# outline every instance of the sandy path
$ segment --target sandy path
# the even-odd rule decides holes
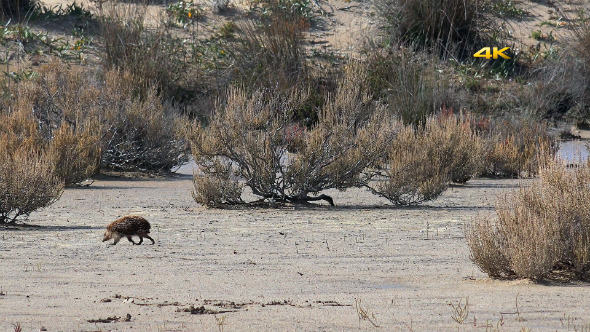
[[[363,190],[332,193],[338,206],[288,210],[245,210],[229,211],[204,209],[193,202],[189,194],[192,183],[188,174],[174,179],[140,180],[101,180],[86,188],[67,189],[58,203],[32,216],[30,222],[44,228],[0,231],[0,331],[13,330],[13,324],[20,323],[25,331],[37,331],[43,326],[52,331],[218,331],[215,315],[199,315],[175,310],[205,304],[206,309],[234,311],[217,314],[218,319],[225,316],[224,331],[348,331],[374,329],[367,320],[359,323],[354,298],[360,299],[383,331],[446,331],[486,329],[484,325],[502,322],[501,331],[519,331],[522,326],[538,331],[567,331],[567,318],[575,318],[578,330],[588,317],[590,289],[585,284],[539,285],[521,281],[509,282],[489,281],[470,261],[462,230],[463,223],[479,213],[489,213],[494,195],[518,184],[515,180],[476,179],[465,186],[452,188],[436,201],[417,208],[390,208]],[[156,245],[133,246],[125,240],[115,247],[100,243],[104,225],[117,217],[129,213],[141,214],[152,222]],[[456,303],[469,296],[469,316],[461,326],[452,319],[450,302]],[[131,314],[131,322],[89,323],[92,319],[122,317]],[[522,322],[513,314],[517,295]]]

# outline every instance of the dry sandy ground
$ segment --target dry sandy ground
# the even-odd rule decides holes
[[[29,223],[42,227],[21,229],[0,229],[0,331],[12,331],[17,323],[26,331],[37,331],[44,326],[49,331],[219,331],[218,320],[223,320],[223,331],[345,331],[368,330],[391,331],[521,331],[522,326],[537,331],[579,331],[589,323],[590,289],[588,284],[535,284],[525,281],[491,281],[471,262],[463,233],[464,223],[483,213],[492,213],[493,197],[519,185],[519,180],[480,179],[450,189],[439,199],[416,208],[394,208],[363,190],[333,192],[337,207],[284,209],[226,210],[206,209],[196,204],[189,195],[192,185],[189,167],[184,167],[176,178],[135,180],[101,179],[89,187],[67,189],[56,204],[31,216]],[[104,225],[125,214],[139,214],[151,221],[156,245],[134,246],[124,240],[114,247],[101,242]],[[462,325],[452,319],[453,305],[469,300],[468,316]],[[367,320],[359,321],[354,299],[361,299],[361,307],[369,313],[379,327],[375,327]],[[192,305],[219,312],[215,315],[182,312]],[[117,317],[126,318],[129,313],[130,322],[92,323],[88,321]]]
[[[89,187],[67,189],[56,204],[31,216],[29,223],[42,227],[18,229],[0,229],[0,331],[13,331],[16,324],[20,324],[24,331],[37,331],[43,327],[50,331],[252,331],[344,331],[367,330],[392,331],[521,331],[523,327],[536,331],[578,331],[590,328],[590,287],[585,283],[561,284],[535,284],[525,281],[490,281],[470,260],[463,233],[463,225],[480,214],[491,213],[495,196],[517,186],[520,181],[479,179],[450,189],[440,199],[415,208],[394,208],[363,190],[332,193],[338,206],[289,209],[224,210],[204,209],[190,198],[191,170],[188,166],[176,178],[135,180],[100,179]],[[330,0],[334,15],[325,20],[324,32],[309,36],[321,46],[336,47],[346,53],[360,38],[355,34],[370,30],[371,20],[356,15],[365,11],[363,3]],[[139,214],[151,221],[156,245],[133,246],[125,240],[114,247],[101,242],[104,225],[125,214]],[[453,305],[464,304],[468,297],[468,316],[461,325],[453,320]],[[366,320],[359,321],[355,299],[360,300],[362,307],[379,327]],[[124,321],[129,313],[130,322],[88,322],[118,317]],[[544,15],[550,9],[526,7],[531,12]],[[523,24],[519,30],[525,37],[534,27]],[[532,6],[548,6],[542,2],[527,2]],[[195,315],[183,310],[195,306]],[[198,315],[201,306],[210,311]]]

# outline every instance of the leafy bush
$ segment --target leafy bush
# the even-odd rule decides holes
[[[262,0],[260,1],[255,1],[258,11],[265,17],[278,17],[285,20],[293,22],[303,22],[310,23],[314,16],[313,9],[313,4],[311,0]]]
[[[563,163],[558,161],[548,161],[541,166],[539,172],[540,180],[499,198],[496,208],[497,219],[485,218],[473,221],[466,230],[466,238],[471,251],[471,258],[483,271],[493,278],[529,278],[535,280],[558,278],[563,279],[580,279],[587,280],[590,276],[590,207],[587,203],[590,198],[590,169],[586,166],[568,170]]]

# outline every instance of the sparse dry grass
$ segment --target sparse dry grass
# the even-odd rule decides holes
[[[571,20],[571,27],[572,35],[567,41],[566,45],[540,65],[532,83],[530,96],[527,98],[533,111],[541,117],[546,119],[575,121],[580,123],[589,122],[590,116],[590,98],[588,98],[590,90],[590,71],[587,64],[590,60],[590,22],[587,10],[580,9],[577,16],[566,17]],[[562,9],[559,4],[560,13],[565,13]]]
[[[228,71],[228,80],[236,85],[249,90],[254,90],[262,87],[272,89],[286,90],[296,88],[306,79],[308,69],[305,59],[305,53],[302,47],[304,26],[299,22],[285,19],[279,16],[264,20],[264,25],[256,20],[248,20],[238,25],[240,35],[235,46],[230,52],[232,63]]]
[[[101,35],[104,45],[103,67],[105,71],[113,69],[129,72],[133,76],[133,80],[127,83],[133,84],[134,92],[142,96],[154,86],[158,87],[158,91],[169,98],[178,98],[179,83],[186,72],[187,65],[185,54],[186,50],[181,39],[171,31],[169,27],[163,22],[148,23],[147,1],[130,3],[126,3],[119,1],[108,1],[102,7],[100,25]]]

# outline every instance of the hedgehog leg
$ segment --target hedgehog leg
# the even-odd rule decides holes
[[[113,237],[114,239],[114,243],[113,241],[112,245],[116,245],[120,240],[121,239],[121,235],[117,234]]]
[[[127,236],[127,239],[132,243],[135,245],[136,243],[133,241],[131,236]]]
[[[151,240],[153,246],[154,243],[155,245],[155,241],[148,235],[143,236],[145,237],[150,240]]]

